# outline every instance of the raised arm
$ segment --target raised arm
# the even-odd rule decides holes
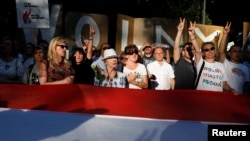
[[[220,45],[218,51],[218,57],[219,61],[223,63],[224,62],[226,57],[226,53],[227,43],[230,31],[231,26],[231,22],[227,22],[223,30],[223,34]]]
[[[170,64],[171,63],[170,56],[169,49],[165,49],[166,55],[165,54],[166,58],[166,62]]]
[[[185,23],[185,18],[181,19],[183,18],[180,18],[180,21],[178,26],[177,27],[178,30],[177,33],[174,43],[173,56],[173,60],[175,65],[177,63],[181,56],[180,55],[180,43],[182,36],[183,31]]]
[[[200,48],[196,40],[195,32],[196,22],[194,22],[190,21],[190,25],[188,29],[189,36],[191,40],[193,46],[195,50],[194,57],[195,55],[195,60],[196,64],[198,63],[202,56]]]
[[[214,36],[214,41],[216,54],[216,59],[218,59],[218,49],[219,45],[218,40],[219,42],[220,33],[217,33],[215,37]]]
[[[89,40],[87,50],[87,56],[85,56],[89,59],[92,59],[92,54],[93,50],[92,52],[93,42],[93,37],[95,33],[95,31],[93,27],[94,26],[90,26],[89,33]]]

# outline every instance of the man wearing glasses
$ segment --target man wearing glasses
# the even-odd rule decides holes
[[[175,89],[195,89],[194,86],[194,84],[196,76],[196,72],[193,59],[194,53],[194,49],[192,43],[193,42],[187,42],[183,45],[183,49],[181,51],[180,46],[180,44],[184,27],[185,25],[185,19],[181,19],[180,17],[180,21],[178,26],[177,27],[178,31],[175,39],[173,53],[173,64],[175,76]]]
[[[142,48],[143,54],[143,63],[146,67],[147,65],[148,64],[152,62],[155,61],[155,57],[153,55],[153,49],[150,43],[148,42],[144,43],[144,44]]]

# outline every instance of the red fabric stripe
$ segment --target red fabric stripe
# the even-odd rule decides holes
[[[217,122],[250,123],[250,95],[247,94],[236,96],[230,93],[222,92],[213,92],[193,90],[156,91],[154,90],[139,90],[133,89],[113,88],[99,87],[88,85],[29,85],[14,85],[0,84],[0,106],[3,107],[23,109],[48,110],[49,111],[68,112],[79,113],[98,114],[141,117],[163,119],[186,120],[208,121]]]

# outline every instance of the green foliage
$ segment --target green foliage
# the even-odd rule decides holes
[[[95,66],[94,66],[93,70],[95,71],[96,75],[96,77],[99,81],[99,85],[103,84],[102,83],[105,79],[105,75],[103,74],[102,73],[99,67],[97,65]]]
[[[159,13],[158,14],[164,15],[169,18],[176,19],[180,18],[181,17],[186,18],[187,21],[195,21],[198,23],[202,23],[203,15],[203,0],[159,0],[157,4],[159,6],[158,9]],[[205,24],[211,24],[212,22],[209,18],[207,14],[205,14]]]

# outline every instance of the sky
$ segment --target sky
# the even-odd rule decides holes
[[[248,7],[247,0],[240,0],[234,1],[214,0],[207,0],[207,7],[206,9],[207,13],[212,20],[214,25],[217,25],[224,26],[228,20],[229,21],[232,22],[231,34],[231,40],[233,40],[236,42],[238,41],[239,43],[238,44],[242,43],[242,39],[241,34],[243,26],[243,22],[250,22],[250,15],[248,11]]]

